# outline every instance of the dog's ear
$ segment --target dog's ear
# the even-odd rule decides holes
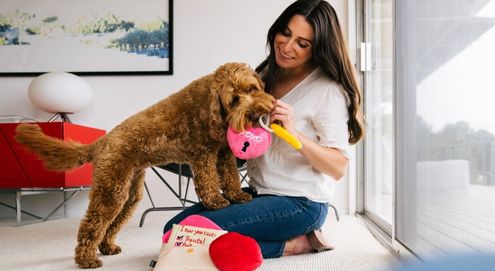
[[[208,110],[209,114],[208,123],[210,128],[209,131],[211,138],[222,138],[223,134],[220,134],[223,129],[220,127],[224,125],[225,116],[223,116],[222,107],[219,92],[219,87],[216,82],[212,82],[210,90],[208,105]]]

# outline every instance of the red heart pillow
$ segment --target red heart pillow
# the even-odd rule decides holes
[[[253,238],[234,232],[229,232],[217,238],[210,244],[209,251],[210,257],[217,268],[221,271],[252,271],[258,268],[262,264],[263,260],[260,247]]]

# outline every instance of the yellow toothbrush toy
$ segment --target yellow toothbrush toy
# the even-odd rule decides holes
[[[302,144],[298,138],[294,135],[290,133],[280,125],[274,123],[270,124],[270,127],[267,126],[267,123],[269,123],[269,115],[265,124],[264,120],[263,122],[263,117],[262,115],[259,119],[259,123],[261,127],[268,131],[268,132],[273,133],[285,141],[296,150],[300,150],[302,148]]]

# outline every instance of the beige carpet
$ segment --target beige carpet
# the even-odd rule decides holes
[[[17,270],[33,271],[50,270],[79,270],[73,260],[73,255],[79,219],[75,218],[66,218],[16,227],[3,224],[0,225],[0,270],[4,271]],[[285,270],[312,270],[316,271],[337,270],[367,271],[372,270],[386,270],[397,261],[367,230],[360,220],[352,216],[344,216],[339,223],[332,218],[326,223],[326,231],[337,246],[337,250],[315,254],[310,254],[265,260],[259,271],[270,270],[276,271]],[[172,214],[171,212],[156,212],[148,214],[143,228],[138,227],[139,214],[126,225],[118,237],[118,243],[123,249],[122,254],[111,256],[101,256],[104,266],[98,270],[140,271],[139,270],[149,271],[148,263],[156,257],[160,247],[162,226]]]

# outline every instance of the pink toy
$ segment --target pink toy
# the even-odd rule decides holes
[[[211,229],[221,230],[221,228],[215,223],[209,219],[203,216],[199,215],[190,215],[177,224],[182,225],[186,225],[200,227],[204,228]],[[169,230],[163,235],[162,239],[163,243],[167,243],[171,233],[171,230]]]
[[[280,125],[274,123],[270,124],[270,120],[269,115],[259,117],[259,123],[262,128],[249,128],[248,130],[238,133],[229,127],[227,131],[227,140],[230,148],[235,156],[245,160],[255,158],[261,156],[269,147],[271,143],[271,133],[273,133],[285,141],[296,150],[300,150],[302,147],[302,143],[297,137],[286,130]]]
[[[255,158],[261,156],[268,149],[270,145],[272,140],[271,135],[268,131],[262,128],[249,128],[248,130],[238,133],[229,126],[227,133],[227,140],[230,148],[235,156],[241,159],[245,160]]]

